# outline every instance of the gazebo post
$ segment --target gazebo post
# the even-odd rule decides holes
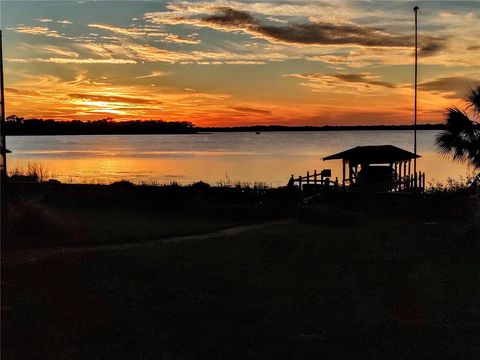
[[[342,163],[343,166],[342,167],[343,172],[342,170],[342,185],[345,186],[345,181],[346,171],[345,166],[346,168],[346,162],[343,158]]]

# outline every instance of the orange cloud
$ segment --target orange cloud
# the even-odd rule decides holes
[[[125,28],[111,25],[107,24],[88,24],[89,27],[98,29],[105,30],[118,34],[123,35],[130,37],[136,38],[147,37],[156,37],[161,38],[162,42],[172,43],[193,44],[198,44],[202,41],[193,36],[187,37],[182,37],[178,35],[159,31],[157,28],[145,27],[135,27]]]
[[[16,32],[34,35],[39,35],[49,37],[53,37],[60,38],[64,36],[60,34],[55,30],[51,30],[46,27],[36,26],[28,26],[22,25],[24,26],[18,26],[15,30]]]

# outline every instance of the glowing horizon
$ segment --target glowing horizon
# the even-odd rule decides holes
[[[198,126],[285,125],[352,125],[411,124],[413,117],[413,2],[365,1],[343,1],[334,3],[319,1],[247,1],[214,0],[204,1],[2,1],[0,6],[4,45],[7,115],[50,118],[61,120],[94,120],[111,117],[115,120],[154,119],[169,121],[189,121]],[[445,108],[453,105],[463,109],[462,97],[469,87],[480,81],[478,58],[480,51],[480,6],[478,1],[419,1],[419,123],[438,123],[443,121]]]

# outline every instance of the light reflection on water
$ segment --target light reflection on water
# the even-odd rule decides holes
[[[7,146],[11,151],[8,162],[9,169],[26,168],[28,163],[41,164],[60,181],[78,183],[107,183],[124,179],[137,183],[146,182],[168,183],[175,182],[186,184],[201,180],[212,184],[234,182],[253,183],[260,182],[275,186],[286,184],[291,174],[303,175],[309,170],[331,168],[333,177],[341,175],[341,161],[322,162],[321,158],[358,145],[379,145],[392,144],[412,152],[413,133],[409,131],[342,131],[338,132],[271,132],[259,134],[251,133],[221,133],[184,135],[33,136],[7,137]],[[433,141],[438,131],[418,131],[418,153],[423,156],[417,161],[417,169],[426,172],[427,182],[435,180],[445,182],[447,178],[465,177],[469,171],[466,165],[453,162],[437,154]]]

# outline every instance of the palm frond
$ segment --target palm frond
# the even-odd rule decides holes
[[[480,115],[480,83],[476,86],[471,88],[468,93],[465,100],[468,104],[468,109],[472,109],[477,115]]]
[[[456,135],[454,135],[450,132],[446,130],[444,130],[436,136],[435,141],[435,143],[440,153],[445,154],[443,155],[448,155],[452,150],[456,140]]]
[[[435,141],[438,151],[445,156],[452,156],[456,160],[462,161],[466,160],[466,156],[468,153],[468,142],[462,135],[450,132],[446,129],[437,136]]]
[[[470,164],[480,170],[480,129],[476,122],[472,121],[468,116],[466,112],[460,110],[456,107],[447,108],[447,112],[444,130],[440,132],[435,139],[435,143],[439,153],[445,156],[452,156],[454,160],[471,163]],[[480,115],[480,84],[470,89],[465,100],[469,105],[467,109],[472,108],[474,115]]]
[[[468,157],[470,164],[474,166],[475,168],[480,169],[480,136],[477,136],[477,138],[470,142],[468,148]]]
[[[447,129],[453,133],[466,132],[474,129],[473,125],[475,124],[470,120],[468,116],[465,112],[460,110],[456,107],[452,107],[447,109],[447,116],[446,123]]]
[[[455,161],[468,162],[477,168],[480,168],[480,131],[474,126],[474,122],[469,119],[466,113],[454,107],[448,109],[445,129],[436,137],[435,142],[437,148],[440,153],[445,156],[452,156]]]

